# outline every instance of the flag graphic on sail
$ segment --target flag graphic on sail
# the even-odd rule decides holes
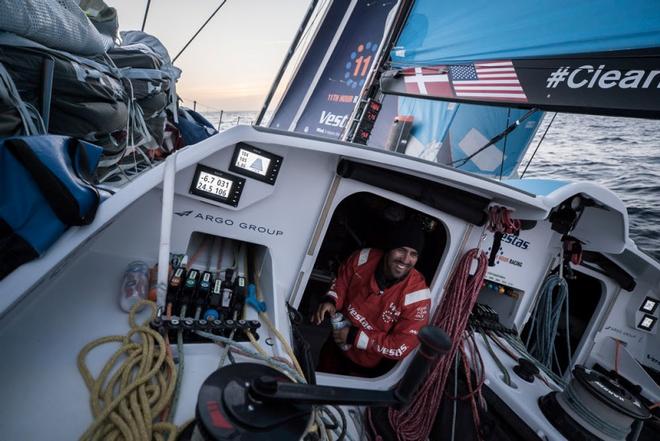
[[[518,78],[512,61],[492,61],[490,62],[441,66],[406,68],[400,72],[403,76],[406,93],[438,97],[476,99],[485,99],[489,101],[502,101],[527,103],[527,98]]]
[[[527,98],[518,79],[515,69],[511,61],[498,61],[494,62],[454,65],[449,66],[449,76],[456,97],[483,98],[491,100],[501,100],[509,102],[527,102]]]
[[[404,77],[406,92],[414,94],[436,96],[453,96],[452,90],[449,81],[449,77],[445,66],[438,66],[436,67],[412,68],[404,69],[402,73]]]

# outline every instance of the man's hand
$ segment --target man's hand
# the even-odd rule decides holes
[[[320,325],[324,319],[326,313],[333,317],[336,312],[336,308],[334,304],[329,302],[325,302],[320,304],[316,312],[312,318],[312,320],[316,325]]]
[[[334,340],[337,345],[341,345],[346,343],[347,338],[349,331],[352,328],[349,326],[337,330],[333,330],[333,336]]]

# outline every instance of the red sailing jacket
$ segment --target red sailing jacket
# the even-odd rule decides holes
[[[364,249],[354,253],[341,266],[337,277],[327,294],[335,300],[337,310],[350,320],[357,329],[352,347],[344,353],[354,362],[365,367],[374,367],[384,357],[397,360],[403,358],[418,345],[417,335],[419,330],[428,323],[429,310],[431,305],[430,292],[422,275],[413,268],[406,277],[381,292],[375,278],[376,267],[380,264],[383,251],[374,249]]]

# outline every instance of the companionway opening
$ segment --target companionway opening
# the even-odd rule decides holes
[[[436,218],[372,193],[360,192],[345,198],[336,208],[329,224],[298,310],[305,319],[305,325],[300,328],[311,347],[313,362],[319,372],[342,373],[319,364],[322,353],[335,344],[332,338],[332,326],[328,317],[319,327],[311,323],[311,318],[317,309],[322,298],[328,291],[342,263],[355,252],[369,248],[373,250],[387,250],[391,233],[397,226],[407,222],[419,225],[424,232],[424,247],[414,267],[422,274],[428,286],[432,281],[447,245],[447,234],[445,225]],[[397,359],[385,358],[377,366],[353,371],[348,375],[356,375],[366,377],[376,377],[385,374],[397,363]]]

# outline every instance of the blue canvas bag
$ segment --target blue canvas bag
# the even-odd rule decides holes
[[[0,280],[17,267],[43,254],[69,226],[87,225],[93,221],[100,200],[98,191],[93,184],[93,176],[102,152],[102,148],[81,140],[62,136],[45,135],[7,138],[0,140]]]
[[[196,111],[179,107],[178,117],[179,116],[177,125],[186,144],[187,145],[195,144],[209,137],[218,133],[217,131],[209,121]]]

